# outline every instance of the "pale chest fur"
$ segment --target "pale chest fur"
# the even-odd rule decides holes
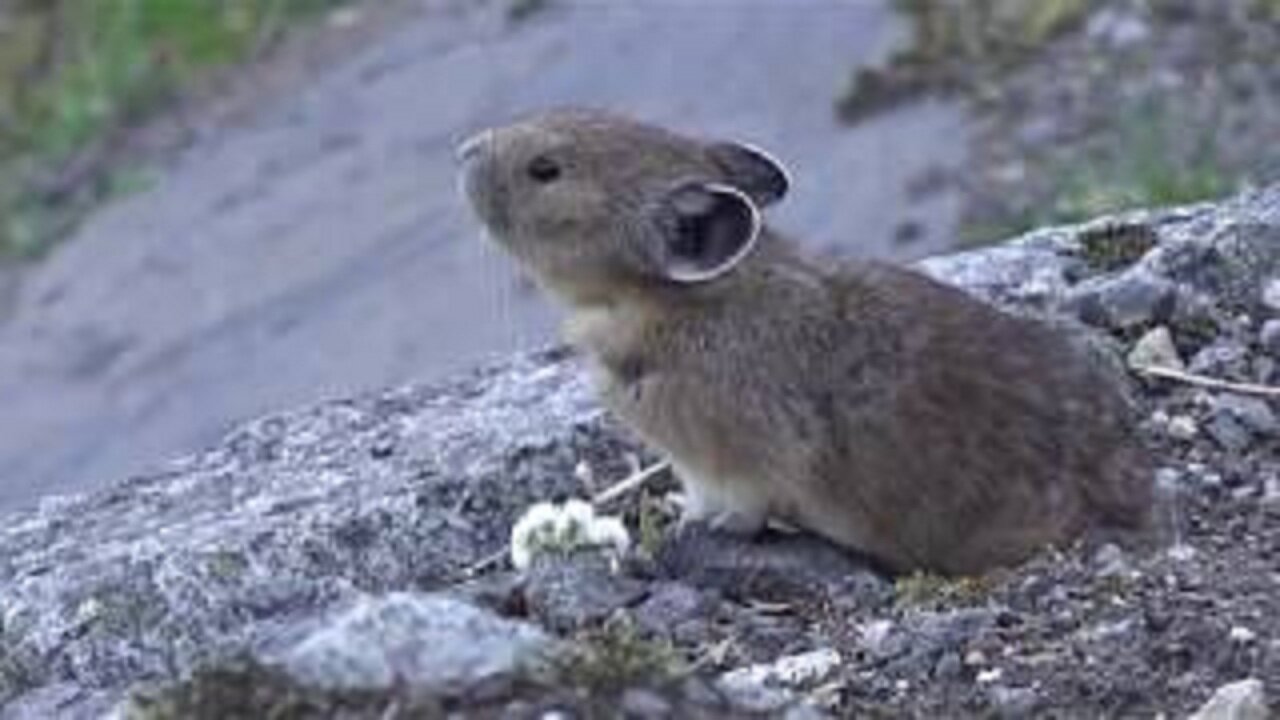
[[[602,401],[651,444],[671,458],[686,489],[687,514],[716,519],[731,517],[730,525],[758,526],[767,515],[793,516],[795,501],[787,491],[794,474],[790,457],[780,457],[771,440],[776,437],[778,428],[757,427],[741,410],[754,404],[740,393],[729,399],[706,364],[686,354],[688,340],[675,329],[658,325],[644,309],[600,305],[574,311],[563,329],[567,340],[587,355]],[[754,388],[737,388],[748,395]]]

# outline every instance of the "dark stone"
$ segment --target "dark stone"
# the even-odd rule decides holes
[[[599,554],[583,552],[566,557],[550,556],[537,558],[527,573],[524,589],[525,603],[530,616],[537,619],[539,623],[558,632],[565,633],[600,624],[617,611],[637,604],[648,591],[643,582],[623,575],[611,568],[609,560]]]

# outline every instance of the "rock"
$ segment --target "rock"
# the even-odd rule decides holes
[[[514,516],[535,500],[577,491],[571,469],[583,457],[610,473],[625,474],[621,458],[637,446],[600,423],[600,413],[582,376],[561,352],[537,352],[469,372],[447,383],[400,389],[267,418],[246,425],[209,450],[94,495],[50,501],[36,509],[10,514],[0,526],[0,655],[3,665],[21,672],[0,671],[0,704],[70,677],[87,690],[70,697],[120,697],[136,677],[161,678],[205,662],[224,648],[254,650],[300,619],[321,619],[365,595],[462,578],[462,569],[504,542]],[[397,453],[379,460],[368,451],[375,438],[396,437]],[[76,711],[49,705],[30,717],[76,717]]]
[[[686,584],[677,582],[659,582],[649,588],[648,597],[632,611],[632,617],[641,628],[656,635],[687,637],[706,623],[700,622],[705,615],[711,602],[702,592]]]
[[[1264,322],[1259,332],[1259,343],[1263,350],[1275,358],[1280,359],[1280,318],[1274,318]]]
[[[1126,575],[1131,572],[1132,566],[1124,551],[1118,546],[1112,543],[1107,543],[1097,551],[1094,560],[1097,567],[1097,573],[1099,577],[1112,577]]]
[[[1280,432],[1280,421],[1268,402],[1260,398],[1234,394],[1222,394],[1214,398],[1213,405],[1213,414],[1228,416],[1237,421],[1258,437],[1270,437]]]
[[[1161,367],[1180,371],[1185,369],[1185,365],[1174,343],[1171,332],[1164,326],[1158,326],[1144,333],[1135,344],[1126,359],[1130,368],[1153,367]]]
[[[1195,438],[1199,432],[1199,427],[1194,418],[1187,415],[1174,415],[1168,420],[1167,431],[1171,438],[1183,441],[1189,441]]]
[[[1248,644],[1257,639],[1257,633],[1244,626],[1234,626],[1229,632],[1229,637],[1233,642],[1241,644]]]
[[[1157,469],[1155,476],[1155,483],[1156,487],[1161,493],[1168,494],[1180,492],[1183,488],[1183,472],[1177,468],[1167,467],[1162,467]]]
[[[1223,449],[1235,453],[1243,452],[1252,442],[1251,434],[1245,426],[1233,416],[1227,413],[1218,413],[1213,416],[1205,426],[1206,433]]]
[[[1272,312],[1280,313],[1280,276],[1270,278],[1270,279],[1264,283],[1261,294],[1261,300],[1263,305]]]
[[[1262,682],[1254,677],[1221,686],[1204,705],[1203,704],[1188,720],[1267,720],[1270,716]]]
[[[551,638],[532,625],[501,618],[487,611],[446,596],[396,593],[363,599],[278,655],[284,670],[304,685],[328,690],[351,691],[386,690],[400,686],[419,694],[455,697],[464,695],[486,697],[501,690],[518,676],[519,671],[549,649]]]
[[[1280,505],[1280,475],[1272,475],[1264,480],[1262,494],[1260,500],[1264,505]]]
[[[894,629],[895,638],[891,634],[888,648],[901,648],[902,652],[895,654],[884,666],[894,674],[919,677],[928,677],[936,673],[940,664],[950,655],[966,653],[970,642],[993,626],[998,613],[992,608],[979,607],[950,610],[913,612],[903,617]],[[971,654],[966,660],[977,658]]]
[[[782,716],[781,720],[828,720],[831,716],[808,702],[800,702],[786,709]]]
[[[776,711],[795,702],[800,691],[818,684],[833,674],[841,666],[842,658],[835,649],[823,648],[800,654],[782,657],[771,663],[750,666],[725,673],[718,679],[717,686],[735,705],[759,712]]]
[[[642,582],[614,571],[607,559],[595,554],[579,554],[568,556],[539,558],[528,572],[524,589],[524,597],[529,613],[543,625],[558,632],[566,633],[602,622],[619,609],[635,604],[644,596],[646,589]]]
[[[1156,276],[1146,269],[1140,267],[1113,277],[1104,277],[1096,281],[1083,283],[1070,291],[1067,297],[1067,307],[1073,310],[1084,322],[1113,329],[1127,329],[1165,321],[1172,315],[1176,298],[1176,287],[1170,281]]]
[[[648,690],[636,688],[632,688],[623,693],[620,704],[622,716],[631,720],[656,720],[673,716],[673,708],[670,702],[658,694]]]
[[[996,717],[1009,719],[1033,717],[1040,699],[1034,689],[1025,687],[1008,687],[997,684],[988,688],[986,694]]]
[[[1243,344],[1228,340],[1219,340],[1197,352],[1190,360],[1189,368],[1192,373],[1201,374],[1223,379],[1246,379],[1248,374],[1248,350]]]
[[[894,632],[895,628],[893,621],[886,619],[877,619],[864,624],[860,628],[860,635],[861,647],[872,656],[883,659],[895,656],[903,652],[902,642],[902,636]]]
[[[1088,36],[1114,48],[1121,49],[1143,42],[1151,34],[1151,28],[1142,17],[1131,12],[1108,8],[1094,13],[1089,17],[1085,31]]]

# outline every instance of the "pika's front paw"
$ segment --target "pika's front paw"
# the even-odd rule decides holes
[[[764,530],[767,520],[767,510],[763,505],[745,502],[740,498],[730,498],[709,492],[699,485],[686,483],[685,492],[682,498],[683,509],[680,521],[681,528],[693,524],[699,524],[718,532],[741,536],[755,536]]]
[[[665,538],[655,557],[660,574],[704,588],[713,588],[737,597],[752,597],[786,601],[812,598],[819,592],[849,604],[872,607],[891,597],[891,584],[862,559],[813,535],[776,533],[766,530],[753,538],[719,532],[702,521],[684,519],[676,530]]]
[[[765,529],[766,519],[763,513],[757,515],[728,511],[715,512],[702,515],[693,515],[686,510],[682,515],[680,522],[681,529],[692,526],[701,526],[716,532],[745,537],[756,536]]]

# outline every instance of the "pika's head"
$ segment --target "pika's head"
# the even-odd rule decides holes
[[[591,293],[623,283],[702,284],[723,276],[752,251],[761,230],[761,209],[783,198],[790,182],[784,169],[764,152],[740,143],[701,140],[598,111],[562,110],[480,133],[461,145],[464,187],[473,206],[495,240],[552,288],[574,293]]]

